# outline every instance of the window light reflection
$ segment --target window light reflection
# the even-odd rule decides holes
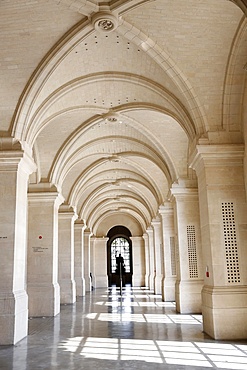
[[[139,302],[139,306],[144,307],[156,307],[156,306],[155,302]]]
[[[124,297],[123,295],[122,299],[119,295],[119,297],[113,296],[110,302],[108,301],[100,301],[96,302],[97,305],[114,306],[114,307],[119,306],[125,306],[129,305],[132,307],[139,307],[137,306],[144,307],[157,307],[174,308],[175,304],[172,302],[161,302],[149,301],[139,302],[133,301],[133,297],[132,299],[131,296]],[[200,315],[193,315],[193,317],[197,319],[202,321],[202,316]]]
[[[235,370],[246,370],[246,364],[234,364],[236,363],[217,362],[216,364],[218,368],[228,369]]]
[[[99,316],[98,320],[101,321],[120,322],[145,322],[145,319],[142,314],[139,314],[123,313],[122,314],[116,313],[109,314],[105,313],[101,313]]]
[[[219,355],[208,355],[208,356],[212,361],[216,363],[219,362],[223,362],[227,360],[228,363],[232,363],[245,364],[245,369],[247,369],[247,358],[240,355],[242,357],[240,357],[236,355],[232,356],[232,355],[225,354],[225,356]]]
[[[246,351],[247,354],[247,345],[237,345],[238,348],[244,351]]]
[[[175,303],[173,302],[155,302],[155,304],[159,307],[168,307],[173,308],[175,307]]]
[[[170,358],[166,360],[166,362],[167,364],[178,365],[198,366],[202,367],[212,367],[212,366],[206,359],[202,361],[198,361],[190,359],[187,360],[183,359],[172,359]]]
[[[190,342],[166,341],[107,338],[83,337],[75,337],[62,342],[58,347],[67,352],[76,353],[87,358],[108,360],[115,361],[119,360],[122,361],[144,361],[150,363],[161,363],[173,365],[183,365],[212,368],[213,367],[236,370],[247,370],[247,346],[229,344]]]
[[[154,314],[132,314],[130,308],[129,312],[125,312],[121,313],[115,312],[117,313],[91,313],[86,316],[89,319],[94,319],[92,320],[98,319],[99,321],[118,322],[139,322],[162,323],[171,324],[175,323],[178,324],[201,325],[201,320],[199,320],[190,315],[176,315]],[[113,305],[112,307],[118,307]]]

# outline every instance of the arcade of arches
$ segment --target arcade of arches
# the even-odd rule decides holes
[[[57,316],[61,303],[72,303],[92,288],[103,288],[112,283],[109,264],[108,241],[118,237],[126,237],[131,255],[131,281],[133,286],[146,286],[161,296],[164,301],[175,301],[177,311],[183,313],[202,313],[204,332],[216,339],[247,339],[247,211],[246,196],[247,174],[245,145],[247,120],[247,0],[34,0],[5,1],[0,3],[0,75],[0,272],[0,344],[15,344],[27,335],[28,316]]]

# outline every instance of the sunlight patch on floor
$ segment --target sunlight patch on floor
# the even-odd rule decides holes
[[[195,318],[191,315],[182,315],[180,314],[176,315],[154,314],[134,314],[130,312],[122,312],[124,313],[119,312],[113,313],[91,313],[86,316],[89,319],[96,319],[100,321],[119,322],[142,322],[155,323],[178,324],[201,325],[202,319],[198,314]]]
[[[69,353],[78,353],[82,356],[89,358],[117,361],[117,360],[124,361],[144,361],[150,363],[161,363],[175,365],[184,365],[213,368],[212,367],[237,370],[247,370],[247,346],[213,343],[167,341],[151,340],[125,339],[109,338],[81,337],[76,337],[65,340],[58,347]]]

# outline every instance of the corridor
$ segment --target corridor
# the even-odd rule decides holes
[[[65,369],[72,370],[82,369],[119,370],[127,369],[132,370],[169,369],[173,370],[202,369],[247,369],[247,342],[224,342],[214,341],[202,332],[202,315],[177,315],[174,302],[163,302],[161,297],[144,288],[125,287],[121,296],[118,288],[98,289],[77,300],[75,305],[62,305],[60,314],[55,317],[29,318],[29,336],[14,346],[0,346],[0,370],[39,370]]]

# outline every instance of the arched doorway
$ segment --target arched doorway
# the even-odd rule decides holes
[[[124,282],[125,284],[132,285],[133,264],[132,263],[132,242],[130,238],[131,234],[128,228],[119,225],[114,227],[109,231],[107,235],[109,239],[107,243],[107,266],[108,282],[109,286],[115,285],[118,286],[119,284],[119,279],[116,273],[116,258],[120,253],[124,260],[125,269]]]

